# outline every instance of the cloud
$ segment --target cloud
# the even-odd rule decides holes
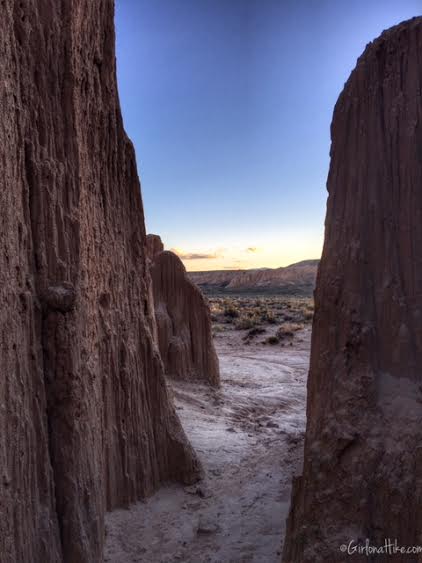
[[[256,253],[258,250],[258,248],[256,247],[249,247],[245,250],[247,250],[247,252],[252,253]]]
[[[170,250],[175,253],[180,259],[185,260],[202,260],[215,259],[219,257],[216,252],[215,254],[207,253],[187,253],[174,248]]]
[[[185,254],[179,255],[180,258],[186,260],[195,260],[206,259],[204,260],[211,259],[216,259],[218,255],[214,254],[196,253],[189,253]]]

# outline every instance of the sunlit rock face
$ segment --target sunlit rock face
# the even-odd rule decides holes
[[[209,306],[201,292],[189,279],[184,266],[180,258],[170,251],[163,251],[161,240],[157,235],[147,235],[149,255],[151,264],[150,270],[152,281],[159,350],[165,367],[166,374],[176,379],[195,380],[201,380],[214,386],[218,386],[220,382],[219,365],[212,338],[212,330]]]
[[[0,555],[1,563],[102,562],[105,510],[128,504],[152,492],[161,482],[176,479],[190,482],[198,476],[199,467],[167,394],[161,363],[147,317],[149,305],[144,220],[133,147],[124,133],[116,88],[114,40],[114,6],[112,0],[51,0],[18,2],[2,0],[0,24],[0,183],[0,298]]]
[[[331,165],[328,180],[328,202],[324,251],[318,274],[309,381],[303,475],[295,482],[283,558],[284,562],[367,561],[365,554],[351,556],[340,551],[340,545],[369,538],[372,545],[383,545],[385,538],[397,539],[399,545],[422,545],[422,393],[422,18],[415,18],[385,32],[365,49],[337,102],[332,123]],[[417,561],[417,555],[401,554],[394,556],[395,561]],[[388,561],[389,557],[376,556],[377,560]]]

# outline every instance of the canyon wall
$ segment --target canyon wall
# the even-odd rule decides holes
[[[324,250],[317,279],[310,371],[308,385],[307,423],[303,473],[294,483],[283,561],[287,563],[330,561],[369,561],[365,553],[350,555],[341,551],[341,545],[364,543],[367,537],[374,546],[382,546],[386,537],[402,546],[422,545],[422,448],[422,68],[422,18],[416,18],[388,30],[366,48],[337,102],[332,123],[331,165],[328,180],[328,202]],[[373,555],[377,561],[421,561],[416,554]]]
[[[116,84],[114,40],[114,6],[112,0],[2,0],[0,24],[0,149],[0,292],[1,302],[0,331],[0,556],[2,563],[102,562],[105,510],[128,504],[152,492],[162,482],[169,480],[193,481],[199,474],[200,467],[185,437],[167,393],[160,357],[152,338],[143,210],[133,148],[123,129]]]
[[[189,279],[184,266],[180,258],[170,251],[163,251],[161,240],[157,235],[147,235],[147,242],[150,261],[150,270],[152,282],[158,344],[167,375],[176,379],[195,380],[200,380],[217,387],[220,383],[219,364],[213,342],[212,329],[209,306],[201,292]]]

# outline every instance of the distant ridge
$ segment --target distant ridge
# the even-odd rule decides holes
[[[307,295],[312,293],[315,286],[317,272],[319,260],[306,260],[284,267],[274,269],[266,268],[239,270],[222,270],[199,272],[188,272],[189,278],[206,292],[213,292],[217,291],[230,293],[241,292],[269,292],[305,294]]]

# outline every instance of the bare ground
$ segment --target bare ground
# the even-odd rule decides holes
[[[212,390],[201,384],[172,382],[177,409],[185,429],[204,466],[204,481],[192,487],[172,486],[163,488],[146,501],[134,505],[128,510],[117,510],[107,515],[107,533],[105,561],[115,563],[159,563],[163,562],[204,563],[208,562],[235,563],[247,562],[268,563],[279,562],[289,502],[292,474],[300,469],[305,420],[306,381],[309,359],[310,329],[306,328],[284,345],[264,345],[259,337],[246,346],[241,340],[242,332],[230,329],[216,335],[216,345],[221,367],[222,385],[220,390]]]

